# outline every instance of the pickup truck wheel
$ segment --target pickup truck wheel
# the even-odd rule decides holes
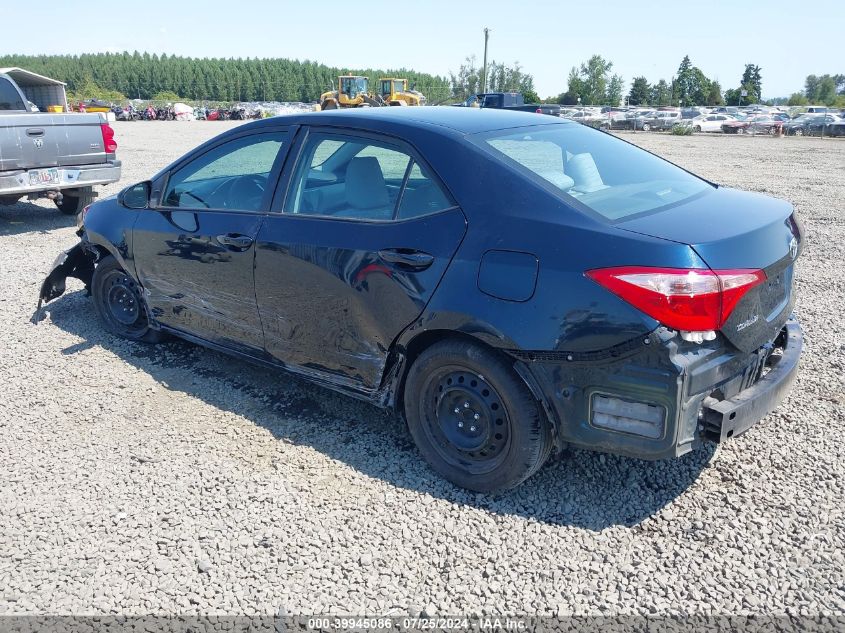
[[[92,187],[87,187],[81,189],[63,192],[62,201],[56,203],[60,212],[66,215],[77,215],[86,206],[94,202],[96,197]]]
[[[117,336],[131,340],[152,343],[160,342],[164,336],[161,332],[150,328],[145,303],[140,289],[130,275],[124,271],[114,257],[108,255],[97,264],[92,278],[91,291],[97,313],[106,329]]]
[[[435,471],[457,486],[480,492],[495,492],[515,487],[535,473],[548,458],[553,444],[551,429],[533,396],[511,367],[493,351],[462,341],[443,341],[425,350],[416,360],[409,371],[404,396],[404,407],[409,429],[422,455]]]

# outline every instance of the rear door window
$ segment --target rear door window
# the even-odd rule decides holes
[[[283,211],[289,214],[317,216],[349,220],[387,221],[417,217],[455,206],[427,170],[401,146],[366,138],[319,133],[308,135],[302,149]]]

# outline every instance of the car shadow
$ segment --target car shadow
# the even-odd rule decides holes
[[[443,480],[422,461],[405,426],[397,418],[369,404],[324,389],[292,375],[255,365],[174,338],[158,345],[135,344],[110,335],[100,327],[92,305],[83,291],[69,293],[44,307],[50,318],[37,327],[58,327],[83,340],[58,352],[69,356],[97,345],[109,350],[134,367],[143,370],[168,389],[183,392],[222,410],[235,413],[270,431],[275,438],[295,445],[306,445],[371,477],[378,478],[402,488],[502,515],[517,515],[546,523],[572,526],[598,531],[614,525],[634,526],[649,518],[686,491],[708,465],[716,450],[712,444],[674,460],[654,462],[571,449],[516,489],[502,494],[478,494],[462,490]],[[232,407],[231,390],[239,390],[255,399],[256,405],[246,412]]]
[[[24,201],[20,201],[10,206],[0,205],[0,236],[8,236],[34,232],[39,232],[43,233],[57,229],[75,226],[76,222],[75,216],[61,214],[52,202],[42,205]]]

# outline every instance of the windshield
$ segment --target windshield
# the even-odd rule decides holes
[[[576,201],[607,221],[617,221],[679,203],[713,188],[708,183],[661,159],[617,138],[581,125],[562,124],[523,128],[518,131],[502,130],[482,135],[483,141],[505,160],[553,185],[563,199],[568,202]]]
[[[351,78],[343,78],[341,81],[341,91],[351,97],[357,96],[358,94],[367,92],[367,79],[363,77],[355,77]]]

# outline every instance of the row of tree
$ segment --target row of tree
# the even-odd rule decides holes
[[[761,67],[747,63],[738,88],[728,90],[723,93],[720,83],[709,78],[685,56],[670,83],[663,78],[651,85],[645,76],[634,77],[626,101],[631,105],[652,105],[657,106],[680,105],[715,105],[759,102],[762,94],[762,82]],[[624,81],[618,74],[612,74],[613,63],[598,55],[593,55],[587,62],[571,69],[568,79],[568,90],[557,97],[556,102],[566,105],[580,104],[589,105],[619,105],[623,99]]]
[[[335,68],[314,62],[283,59],[203,59],[136,52],[132,53],[103,53],[76,55],[47,55],[35,56],[13,55],[0,56],[0,67],[18,66],[66,82],[71,93],[82,98],[106,98],[117,100],[123,97],[150,99],[165,91],[185,99],[220,101],[316,101],[321,93],[336,87],[338,75],[349,73],[367,76],[373,82],[380,77],[405,77],[432,102],[444,101],[452,96],[448,78],[404,69],[392,70]]]
[[[523,71],[519,62],[514,62],[511,66],[493,61],[488,65],[486,82],[484,89],[488,92],[520,92],[528,102],[536,102],[540,100],[535,90],[533,76]],[[478,66],[475,56],[468,56],[460,67],[457,73],[450,73],[450,85],[453,99],[461,101],[472,95],[477,94],[482,90],[482,79],[483,69]]]
[[[787,101],[787,105],[794,105],[798,106],[810,104],[845,107],[845,74],[839,74],[833,75],[827,74],[819,76],[813,74],[808,76],[805,81],[805,88],[803,92],[797,92],[792,94]]]

